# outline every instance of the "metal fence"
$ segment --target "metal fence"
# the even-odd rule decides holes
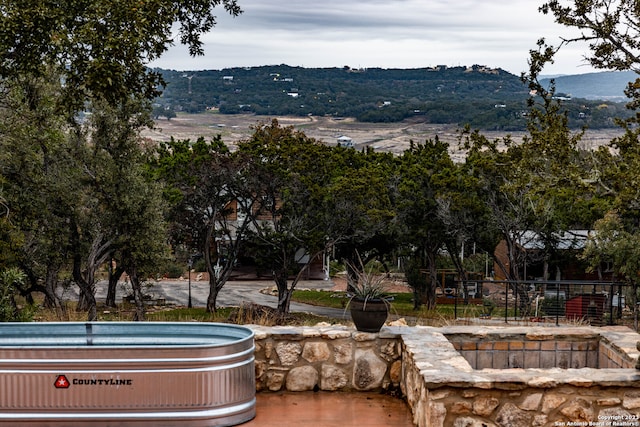
[[[480,316],[496,318],[495,313],[500,313],[506,324],[511,319],[524,319],[535,322],[554,322],[558,324],[562,321],[587,322],[593,325],[611,325],[618,324],[624,313],[633,311],[633,288],[626,283],[602,281],[539,281],[476,280],[456,281],[453,288],[444,288],[442,293],[444,297],[437,300],[439,304],[445,303],[453,305],[456,319],[465,307],[469,305],[482,306]]]

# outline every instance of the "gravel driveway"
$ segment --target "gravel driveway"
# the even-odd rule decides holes
[[[249,302],[276,308],[277,304],[277,296],[264,291],[274,286],[273,281],[228,281],[218,295],[218,307],[239,306],[244,302]],[[150,295],[152,300],[164,299],[166,303],[181,306],[188,306],[189,284],[187,280],[162,280],[153,283],[145,292]],[[349,313],[342,309],[314,306],[300,303],[292,302],[290,307],[292,312],[306,312],[322,316],[340,319],[350,319]],[[204,307],[209,293],[209,285],[207,281],[191,280],[191,298],[193,307]],[[335,283],[330,280],[311,280],[299,282],[296,289],[312,289],[331,290],[335,288]],[[96,297],[99,302],[106,300],[107,281],[99,281],[96,286]],[[117,288],[116,301],[120,301],[124,295],[129,294],[131,289],[122,281]],[[77,287],[66,291],[63,298],[69,300],[77,298]]]

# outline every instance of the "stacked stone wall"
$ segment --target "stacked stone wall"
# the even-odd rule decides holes
[[[640,427],[640,375],[637,370],[628,368],[628,363],[620,362],[617,368],[545,369],[474,369],[445,337],[466,333],[473,342],[495,342],[500,339],[514,344],[518,335],[522,341],[553,343],[558,354],[564,354],[569,346],[561,342],[593,342],[593,338],[598,337],[600,347],[590,346],[592,352],[605,357],[601,352],[609,351],[605,359],[634,360],[639,356],[634,344],[640,339],[640,335],[627,328],[561,328],[557,329],[512,327],[451,327],[447,328],[416,328],[410,333],[402,334],[403,352],[403,371],[401,389],[412,411],[415,425],[421,427],[458,427],[601,426],[629,426]],[[490,349],[501,351],[505,346],[499,345]]]
[[[401,362],[401,343],[398,335],[363,333],[344,327],[272,328],[255,327],[255,358],[257,391],[307,391],[312,390],[335,391],[366,391],[388,389],[400,386]]]
[[[254,327],[256,348],[255,353],[257,391],[368,391],[399,387],[413,414],[414,424],[419,427],[447,427],[612,426],[640,426],[640,375],[638,370],[628,367],[639,357],[635,342],[640,341],[640,335],[627,328],[603,328],[455,327],[444,328],[387,326],[378,334],[359,333],[345,326],[326,326],[312,327]],[[455,347],[464,348],[461,341],[455,346],[447,337],[463,334],[475,343],[475,351],[482,351],[476,343],[493,342],[490,351],[522,350],[527,342],[541,342],[533,351],[555,351],[560,356],[570,349],[578,354],[585,348],[591,353],[616,361],[615,366],[602,369],[588,367],[576,369],[543,368],[474,369]],[[551,343],[548,350],[542,346],[542,342]],[[496,338],[500,338],[503,343],[496,346]],[[594,339],[600,344],[594,348]]]
[[[605,388],[595,387],[560,386],[549,388],[535,388],[531,387],[511,390],[443,387],[429,392],[428,404],[430,417],[419,421],[418,426],[484,426],[488,427],[505,426],[515,427],[546,426],[640,426],[640,392],[632,388],[610,387]]]

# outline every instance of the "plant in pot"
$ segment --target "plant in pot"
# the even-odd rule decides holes
[[[349,300],[348,307],[350,309],[351,317],[358,331],[367,332],[379,332],[387,319],[391,298],[385,294],[384,276],[375,274],[372,270],[365,271],[364,265],[362,269],[356,269],[351,266],[355,274],[348,279],[349,284],[348,291]]]

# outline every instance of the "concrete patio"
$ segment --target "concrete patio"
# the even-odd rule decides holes
[[[252,420],[241,425],[245,427],[297,427],[304,426],[325,427],[413,427],[412,415],[408,406],[402,399],[378,393],[356,392],[352,393],[336,392],[262,392],[257,394],[256,417]]]

